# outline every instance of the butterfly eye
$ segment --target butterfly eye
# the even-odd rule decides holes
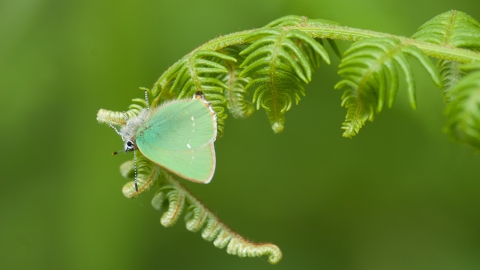
[[[134,142],[131,140],[129,140],[125,142],[125,144],[124,151],[126,152],[135,150],[136,147]]]

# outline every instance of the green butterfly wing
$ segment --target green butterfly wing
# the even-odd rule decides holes
[[[168,170],[190,181],[205,183],[209,183],[213,176],[216,162],[213,142],[215,141],[217,128],[216,127],[216,115],[206,102],[198,98],[173,101],[165,104],[152,111],[151,116],[137,131],[136,142],[138,148],[143,155],[155,163]]]

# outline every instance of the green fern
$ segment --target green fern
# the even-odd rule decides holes
[[[477,51],[480,49],[480,23],[465,13],[457,11],[449,11],[435,17],[420,27],[418,31],[411,37],[417,40],[442,45],[446,45],[460,48],[464,48]],[[459,68],[460,62],[443,59],[439,59],[437,64],[440,70],[443,85],[445,102],[449,102],[452,97],[449,92],[458,82],[464,76],[464,72]]]
[[[189,192],[181,185],[180,185],[171,174],[165,174],[165,178],[171,184],[161,188],[152,199],[152,206],[161,212],[163,207],[167,209],[161,219],[161,224],[165,226],[171,226],[177,221],[182,212],[182,209],[187,208],[185,219],[187,229],[193,232],[202,231],[201,235],[206,240],[212,242],[218,248],[226,248],[228,254],[235,255],[242,257],[256,257],[267,256],[270,263],[275,264],[281,260],[282,254],[280,250],[276,245],[268,243],[254,243],[245,239],[231,230],[224,224],[209,210]]]
[[[447,95],[448,100],[450,100],[446,108],[447,125],[445,129],[450,135],[452,139],[461,143],[466,143],[480,150],[480,61],[473,64],[461,66],[460,69],[471,72],[455,84]]]
[[[395,98],[398,88],[398,75],[397,66],[403,71],[407,85],[407,89],[410,105],[416,109],[415,84],[413,73],[407,60],[405,54],[412,56],[418,60],[429,73],[436,85],[441,85],[440,80],[436,69],[427,57],[415,46],[403,44],[398,40],[389,38],[379,38],[375,39],[367,39],[356,42],[345,52],[344,57],[340,65],[339,74],[344,78],[334,87],[337,89],[345,89],[342,99],[342,105],[348,109],[346,120],[341,128],[345,130],[343,137],[351,137],[357,134],[367,120],[373,121],[374,115],[382,110],[386,98],[389,107],[391,107]]]
[[[386,104],[391,108],[399,88],[399,70],[404,74],[410,106],[416,108],[416,91],[413,72],[406,57],[411,57],[419,61],[429,74],[436,86],[443,87],[446,104],[447,123],[445,130],[454,140],[480,148],[480,52],[480,23],[462,12],[450,11],[439,15],[426,23],[410,38],[348,27],[328,20],[313,20],[300,16],[286,16],[276,20],[259,29],[249,30],[218,37],[200,46],[182,58],[163,73],[151,89],[145,89],[151,101],[150,107],[156,107],[167,100],[187,97],[198,91],[202,91],[217,115],[219,137],[224,133],[227,110],[236,118],[247,118],[257,109],[264,108],[274,132],[281,132],[284,128],[286,112],[305,95],[304,85],[311,81],[313,72],[322,62],[331,63],[323,44],[326,39],[336,56],[342,56],[334,41],[346,41],[354,43],[345,51],[339,67],[339,74],[343,77],[334,88],[344,90],[341,103],[347,110],[343,136],[350,137],[356,135],[367,120],[373,120]],[[123,194],[129,198],[136,197],[153,188],[159,187],[152,200],[152,207],[164,212],[160,221],[163,226],[173,226],[184,212],[188,231],[202,231],[202,237],[220,248],[227,247],[227,253],[242,256],[268,256],[270,263],[277,263],[282,257],[280,249],[274,244],[255,244],[233,232],[176,180],[174,176],[138,153],[136,165],[139,188],[137,193],[132,180],[123,187]],[[148,105],[144,99],[135,99],[126,112],[118,112],[101,109],[97,115],[97,121],[116,127],[126,125],[126,119],[134,117]],[[121,165],[121,174],[128,179],[134,179],[134,161],[129,161]],[[437,66],[433,65],[428,57],[438,58]]]
[[[480,73],[478,64],[463,66],[459,62],[441,59],[438,62],[443,83],[444,94],[444,98],[447,103],[446,111],[447,121],[445,131],[449,133],[452,139],[461,143],[468,143],[480,150],[480,114],[479,109],[480,103]],[[418,32],[413,35],[415,39],[436,44],[447,45],[476,51],[480,51],[480,23],[463,12],[453,11],[449,11],[435,17],[420,27]],[[466,73],[467,70],[471,72],[468,76],[464,77]]]
[[[465,13],[453,10],[448,12],[443,13],[435,17],[422,25],[416,33],[411,37],[417,40],[437,44],[450,45],[459,48],[480,48],[480,23]]]
[[[442,80],[442,85],[444,96],[445,102],[450,102],[453,96],[450,94],[452,88],[462,79],[465,74],[459,67],[461,66],[461,63],[453,61],[441,59],[442,60],[438,60],[437,65],[440,71],[440,76]]]
[[[239,54],[247,56],[240,67],[244,69],[238,76],[253,79],[246,85],[245,89],[255,88],[253,100],[258,110],[260,107],[265,108],[273,130],[277,133],[283,131],[285,118],[284,117],[285,112],[289,110],[293,102],[298,103],[301,97],[305,95],[304,87],[301,82],[307,83],[311,81],[312,71],[319,62],[317,58],[310,58],[307,56],[319,55],[325,62],[330,63],[327,53],[323,47],[311,37],[300,31],[293,29],[286,30],[282,29],[263,29],[254,32],[246,37],[247,42],[253,43]]]
[[[244,62],[244,57],[238,54],[245,48],[242,46],[234,46],[223,49],[230,55],[235,55],[237,57],[237,62],[225,61],[223,62],[229,73],[220,75],[219,79],[228,86],[225,90],[225,97],[227,101],[227,106],[233,117],[242,119],[251,116],[255,109],[252,103],[247,100],[249,93],[246,88],[246,86],[251,80],[251,78],[243,78],[239,76],[241,71],[240,64]]]
[[[133,198],[150,189],[155,186],[160,186],[151,201],[152,207],[159,211],[164,211],[160,221],[161,225],[168,227],[173,226],[180,218],[186,209],[185,220],[187,229],[193,232],[202,231],[202,237],[206,240],[212,242],[218,248],[227,248],[227,253],[241,257],[256,257],[267,256],[270,263],[275,264],[281,260],[282,254],[280,250],[276,245],[269,243],[255,243],[247,240],[231,230],[224,224],[209,210],[197,199],[167,171],[160,168],[152,163],[147,159],[140,155],[137,161],[137,181],[139,185],[139,191],[135,192],[135,187],[133,181],[126,184],[123,189],[124,195],[128,198]],[[129,180],[133,180],[134,174],[134,165],[133,160],[125,162],[121,166],[121,174]]]

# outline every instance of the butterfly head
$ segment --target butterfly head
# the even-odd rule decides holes
[[[129,118],[127,117],[126,113],[124,113],[126,121],[126,124],[119,129],[112,125],[110,125],[123,140],[124,144],[123,152],[127,153],[128,152],[138,149],[136,142],[136,136],[138,128],[148,119],[148,109],[144,109],[136,116]],[[115,156],[119,151],[113,153]]]

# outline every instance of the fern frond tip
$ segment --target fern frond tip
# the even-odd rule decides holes
[[[273,133],[279,133],[283,132],[284,128],[284,124],[280,122],[273,122],[271,126],[273,131],[275,132]]]

